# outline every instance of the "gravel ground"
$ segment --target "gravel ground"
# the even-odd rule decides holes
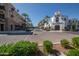
[[[6,35],[0,34],[0,44],[7,43],[16,42],[22,40],[32,41],[36,42],[40,44],[45,40],[49,40],[53,42],[53,43],[60,42],[61,39],[65,39],[72,40],[70,39],[76,36],[79,36],[79,33],[78,32],[74,33],[76,32],[48,32],[42,31],[44,32],[40,31],[33,31],[34,34],[30,35],[24,35],[26,34],[22,35],[10,35],[4,34]]]

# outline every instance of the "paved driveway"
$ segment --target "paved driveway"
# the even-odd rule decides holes
[[[45,40],[49,40],[53,42],[53,43],[60,42],[61,39],[65,39],[72,40],[70,39],[76,36],[79,36],[79,34],[78,33],[68,32],[48,32],[42,31],[44,32],[40,31],[39,32],[37,31],[32,31],[35,33],[31,35],[1,35],[0,33],[0,43],[2,44],[3,43],[7,43],[16,42],[21,40],[34,41],[38,43],[41,43]]]

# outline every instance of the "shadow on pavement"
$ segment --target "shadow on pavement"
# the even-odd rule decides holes
[[[5,35],[3,34],[10,35],[32,35],[34,33],[29,31],[27,32],[0,32],[0,34],[2,34]]]
[[[54,56],[60,56],[61,54],[58,50],[54,49],[53,49],[52,53],[49,55]]]

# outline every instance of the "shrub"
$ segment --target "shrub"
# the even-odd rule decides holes
[[[52,51],[52,49],[53,45],[51,41],[46,40],[46,41],[43,42],[44,50],[44,52],[49,53],[53,52]]]
[[[69,56],[79,56],[79,50],[75,49],[70,49],[66,55]]]
[[[12,49],[12,45],[14,44],[4,44],[0,46],[0,55],[6,55],[4,56],[9,55],[9,51]]]
[[[62,41],[61,39],[61,44],[64,48],[68,48],[69,46],[69,41],[65,39],[63,39]]]
[[[79,48],[79,37],[76,37],[72,38],[72,45],[77,48]]]
[[[76,23],[72,23],[71,27],[71,31],[76,31]]]
[[[11,55],[23,56],[28,55],[26,56],[32,55],[36,55],[38,48],[37,49],[37,44],[33,42],[21,41],[20,41],[15,44],[14,45],[11,51],[10,52]]]

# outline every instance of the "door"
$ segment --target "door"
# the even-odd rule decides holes
[[[11,25],[11,32],[13,29],[13,25]]]
[[[0,24],[0,31],[4,31],[4,24]]]
[[[55,30],[60,30],[60,26],[59,25],[55,25]]]

